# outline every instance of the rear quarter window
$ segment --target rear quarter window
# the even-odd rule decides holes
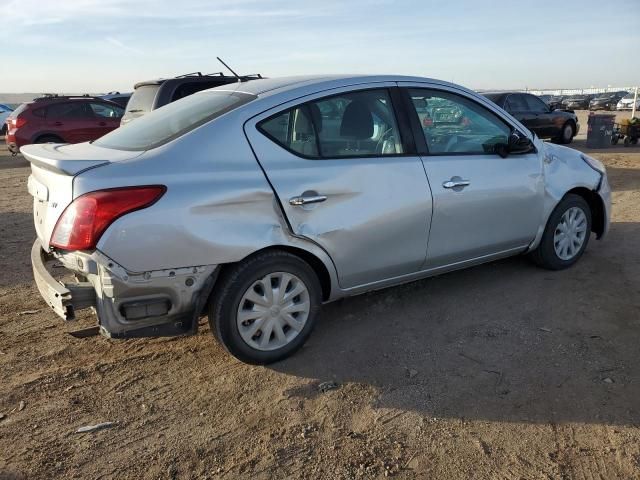
[[[96,145],[108,148],[123,150],[141,151],[155,148],[177,138],[202,125],[224,114],[249,102],[257,97],[248,93],[221,91],[212,91],[190,96],[153,111],[119,128],[95,141]]]

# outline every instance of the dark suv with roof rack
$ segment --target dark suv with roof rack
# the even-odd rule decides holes
[[[16,155],[22,146],[35,143],[80,143],[94,140],[119,127],[121,119],[124,113],[124,109],[116,103],[99,98],[86,95],[76,96],[46,95],[20,105],[7,119],[7,134],[5,140],[10,151]]]
[[[122,118],[121,123],[123,125],[153,110],[200,91],[228,84],[262,78],[260,74],[255,74],[240,76],[231,76],[225,75],[221,72],[209,74],[203,74],[199,72],[195,72],[168,79],[161,79],[139,82],[134,87],[134,91],[127,105],[125,114]]]

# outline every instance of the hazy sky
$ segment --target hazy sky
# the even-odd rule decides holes
[[[640,0],[477,0],[334,0],[312,1],[251,0],[0,0],[0,92],[93,92],[130,89],[136,81],[197,71],[212,72],[222,68],[214,58],[219,55],[240,73],[261,73],[267,76],[314,73],[387,73],[410,74],[439,78],[475,88],[562,88],[598,86],[628,86],[640,84],[640,63],[637,52],[640,41]]]

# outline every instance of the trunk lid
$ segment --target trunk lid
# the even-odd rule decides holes
[[[28,180],[28,191],[34,197],[33,211],[36,233],[43,246],[47,247],[57,221],[65,209],[74,199],[73,186],[73,181],[76,176],[87,170],[108,165],[113,162],[126,160],[140,156],[144,152],[131,152],[109,149],[96,146],[89,143],[71,145],[46,144],[28,145],[21,148],[21,153],[31,164],[31,174]]]

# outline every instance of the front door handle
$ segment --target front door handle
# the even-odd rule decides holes
[[[297,206],[305,205],[307,204],[323,202],[328,199],[326,195],[306,195],[304,194],[300,196],[292,197],[289,201],[290,205]]]
[[[445,188],[450,189],[456,188],[458,187],[463,188],[470,185],[470,182],[467,180],[463,180],[459,178],[461,177],[454,177],[450,180],[445,182],[441,185]]]

